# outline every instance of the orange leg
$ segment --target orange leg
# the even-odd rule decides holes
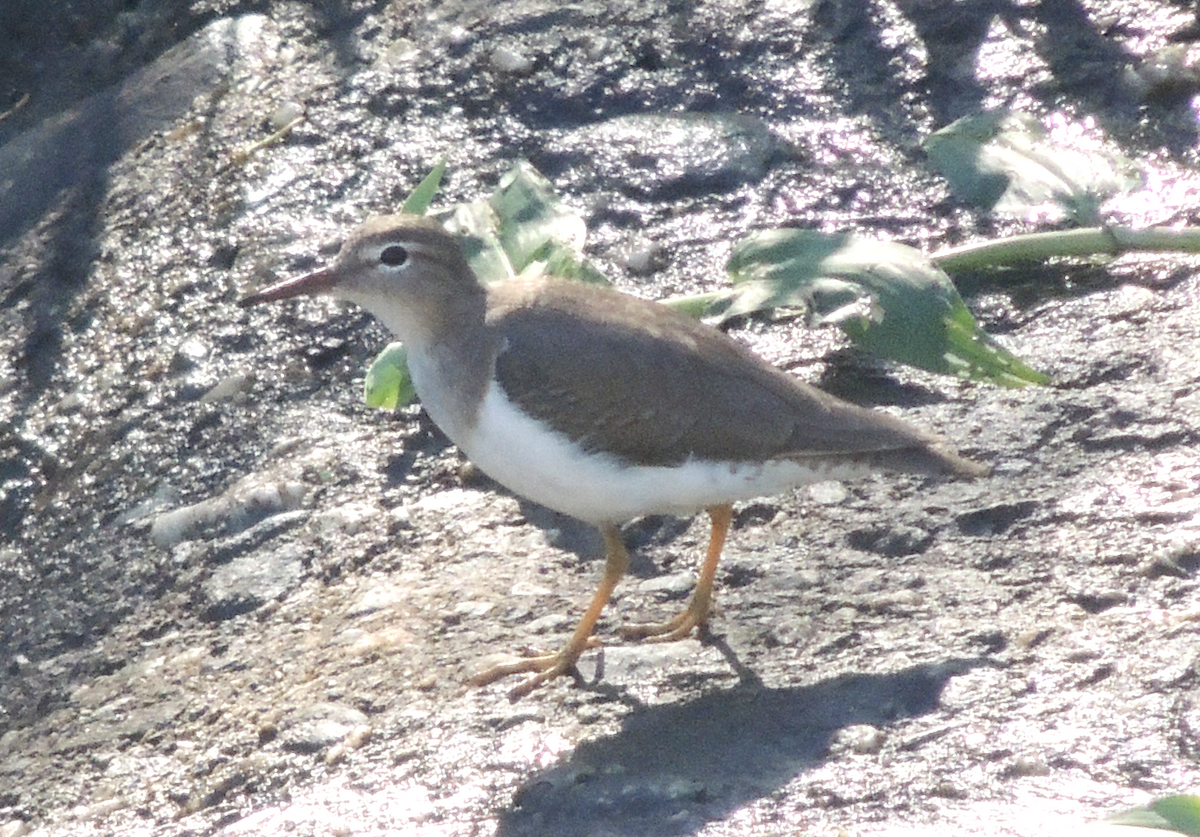
[[[617,526],[607,525],[600,528],[606,547],[606,564],[601,584],[571,637],[560,652],[535,656],[497,665],[467,680],[470,685],[483,686],[511,674],[533,673],[509,692],[509,699],[515,700],[529,693],[538,686],[558,676],[571,672],[584,651],[600,644],[593,634],[601,614],[630,563],[630,558]]]
[[[711,608],[715,576],[725,540],[732,521],[732,505],[726,504],[712,507],[707,510],[711,520],[711,536],[706,558],[701,568],[695,589],[687,607],[673,618],[663,623],[636,625],[624,627],[619,633],[625,638],[649,638],[653,641],[662,642],[678,640],[686,637],[695,629],[703,626],[706,622]]]

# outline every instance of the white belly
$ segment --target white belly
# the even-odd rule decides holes
[[[782,493],[797,486],[823,480],[857,478],[871,472],[864,466],[807,465],[786,459],[759,463],[690,460],[679,466],[631,466],[605,454],[585,454],[573,445],[565,435],[550,431],[513,406],[494,384],[488,389],[474,428],[443,428],[471,461],[485,473],[515,493],[560,512],[593,524],[621,523],[646,514],[690,515],[710,506]]]

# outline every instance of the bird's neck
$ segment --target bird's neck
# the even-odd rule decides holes
[[[424,310],[419,317],[413,317],[412,312],[397,308],[372,312],[405,343],[408,353],[408,364],[418,396],[435,423],[455,442],[461,445],[464,438],[474,427],[480,405],[493,373],[497,336],[486,324],[487,295],[481,289],[481,293],[456,296]]]

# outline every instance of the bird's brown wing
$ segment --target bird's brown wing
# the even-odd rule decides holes
[[[721,332],[657,304],[596,286],[550,280],[537,283],[514,283],[493,288],[488,322],[500,340],[495,373],[506,394],[528,414],[550,423],[589,450],[606,450],[626,461],[664,465],[679,463],[690,457],[720,461],[749,461],[779,458],[874,459],[883,468],[929,472],[977,473],[980,468],[956,455],[938,438],[891,416],[845,403],[776,369]]]

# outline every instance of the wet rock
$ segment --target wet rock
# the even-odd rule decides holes
[[[366,316],[321,299],[245,313],[233,305],[246,289],[326,263],[344,231],[370,213],[394,209],[444,152],[451,164],[439,201],[479,199],[519,156],[543,162],[571,205],[588,208],[590,252],[614,262],[633,237],[663,244],[671,257],[641,282],[644,296],[719,290],[729,246],[750,230],[786,225],[855,232],[932,248],[1016,231],[954,201],[916,151],[922,134],[983,102],[1075,97],[1107,142],[1148,161],[1152,223],[1195,224],[1194,108],[1114,86],[1194,16],[1162,0],[1035,4],[995,15],[995,4],[550,2],[399,4],[261,3],[265,50],[220,43],[222,78],[162,79],[169,106],[143,119],[121,108],[155,100],[155,90],[112,85],[225,14],[250,7],[244,2],[52,3],[12,0],[0,5],[0,192],[0,366],[0,821],[56,837],[79,834],[496,832],[507,837],[811,833],[837,825],[987,835],[1028,832],[1028,806],[1092,820],[1171,782],[1198,786],[1195,636],[1200,288],[1192,265],[1171,255],[1022,267],[955,278],[979,320],[1057,384],[1009,391],[866,362],[835,332],[811,332],[789,318],[753,318],[730,331],[796,374],[945,434],[996,468],[975,484],[879,478],[775,498],[744,512],[721,567],[713,643],[625,644],[613,639],[621,624],[674,613],[629,577],[600,625],[607,647],[584,654],[582,684],[566,677],[511,705],[503,684],[467,690],[462,679],[528,643],[559,647],[595,589],[604,559],[596,530],[516,501],[482,478],[463,490],[454,450],[425,419],[362,408],[359,378],[386,335]],[[155,515],[224,492],[246,474],[306,487],[313,512],[370,507],[327,528],[304,526],[311,512],[283,510],[234,535],[219,514],[166,553],[145,535]],[[639,564],[672,567],[682,583],[707,531],[704,520],[629,526]],[[325,718],[285,748],[293,710],[330,702],[370,715]],[[858,727],[887,736],[880,753],[830,758],[832,739]],[[912,524],[933,539],[917,552],[892,556],[885,532]],[[236,594],[209,593],[212,574],[247,558],[284,565],[255,580],[250,560],[228,571]],[[534,61],[532,72],[497,72],[490,60],[505,45]],[[236,609],[266,599],[250,618],[204,620],[213,601]],[[1049,776],[1005,777],[1023,755],[1051,766]],[[108,87],[102,114],[93,103],[71,93]],[[209,351],[179,355],[190,339]]]
[[[261,550],[252,555],[245,555],[216,568],[202,587],[205,604],[203,614],[205,619],[212,621],[226,620],[254,610],[269,602],[281,598],[298,584],[303,574],[302,554],[295,545],[286,544],[271,550]]]
[[[352,734],[362,735],[355,730],[369,728],[367,715],[358,710],[338,703],[319,703],[296,710],[289,715],[281,726],[279,739],[285,749],[296,753],[309,754],[318,752],[334,746]]]
[[[625,193],[644,199],[680,198],[686,195],[726,191],[762,178],[772,163],[786,156],[786,146],[758,119],[734,115],[706,114],[640,114],[616,118],[575,130],[552,143],[548,150],[555,165],[575,168],[578,175],[593,183],[619,184]]]
[[[89,99],[57,120],[50,120],[0,146],[0,172],[5,172],[6,184],[0,191],[0,228],[6,238],[28,227],[50,204],[63,188],[89,178],[95,169],[113,161],[155,131],[162,130],[186,114],[197,96],[210,93],[246,62],[260,61],[262,53],[276,49],[279,43],[269,19],[261,14],[220,19],[167,52],[124,82]]]
[[[186,540],[240,532],[272,515],[297,508],[303,500],[304,490],[301,483],[257,475],[249,475],[236,482],[221,495],[158,515],[151,526],[150,537],[160,547],[169,547]]]

